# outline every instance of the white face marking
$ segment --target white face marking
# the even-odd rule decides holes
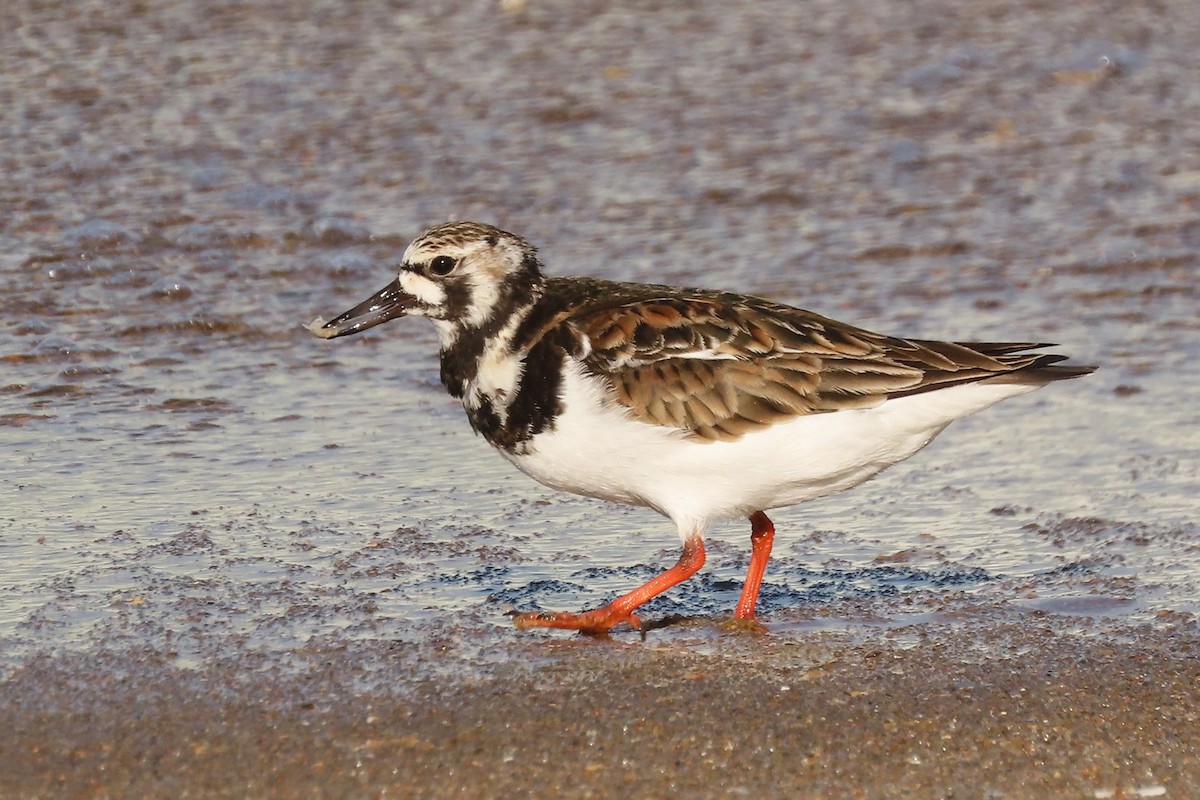
[[[481,241],[468,248],[462,248],[465,252],[459,269],[464,275],[470,287],[470,303],[463,320],[469,325],[480,326],[490,318],[500,299],[500,286],[505,277],[515,272],[521,267],[525,254],[516,244],[506,238],[500,238],[494,247]]]
[[[497,278],[486,271],[473,271],[468,276],[468,281],[471,291],[470,295],[471,299],[464,321],[470,325],[477,326],[481,325],[490,317],[491,313],[499,298],[499,286]]]
[[[413,314],[424,314],[425,312],[422,306],[436,308],[445,303],[445,292],[443,288],[430,279],[406,270],[401,270],[398,277],[402,289],[407,293],[417,298],[422,305],[414,308],[409,312]]]

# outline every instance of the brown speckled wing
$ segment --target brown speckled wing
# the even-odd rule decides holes
[[[744,434],[796,416],[875,406],[892,397],[915,394],[954,384],[1009,376],[1012,381],[1038,383],[1066,376],[1073,368],[1047,366],[1062,357],[1024,352],[1039,345],[1018,343],[974,344],[906,340],[879,335],[797,309],[759,299],[711,292],[684,293],[628,300],[602,307],[591,304],[558,320],[584,342],[583,361],[588,370],[610,382],[614,398],[643,421],[680,429],[703,440],[735,440]]]

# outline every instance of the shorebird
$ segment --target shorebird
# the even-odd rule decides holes
[[[461,400],[472,428],[518,469],[551,488],[656,510],[675,522],[683,547],[678,562],[649,582],[597,608],[580,613],[528,611],[513,617],[518,628],[551,627],[601,634],[624,622],[639,628],[638,606],[696,573],[705,562],[704,535],[714,521],[744,516],[751,522],[751,559],[733,618],[752,621],[776,531],[765,511],[789,506],[853,487],[924,447],[950,422],[1055,381],[1087,375],[1096,367],[1059,364],[1067,357],[1038,351],[1053,344],[927,341],[886,336],[766,299],[721,291],[545,275],[535,247],[519,236],[479,222],[455,222],[432,227],[407,245],[394,280],[367,300],[328,322],[318,318],[306,327],[323,339],[356,334],[400,316],[429,317],[440,340],[440,379],[450,394]]]

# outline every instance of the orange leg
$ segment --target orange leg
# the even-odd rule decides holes
[[[705,561],[705,549],[700,536],[692,536],[685,542],[683,551],[676,565],[657,576],[642,586],[598,608],[580,613],[562,612],[529,612],[516,615],[514,619],[515,626],[520,629],[543,627],[571,629],[590,634],[604,633],[619,624],[626,622],[639,629],[641,623],[634,610],[649,600],[690,577],[702,567]]]
[[[752,530],[751,537],[752,553],[748,570],[741,595],[735,609],[734,618],[739,619],[753,620],[761,586],[772,548],[775,531],[773,524],[761,510],[751,515]]]

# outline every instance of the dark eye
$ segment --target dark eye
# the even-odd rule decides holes
[[[454,258],[442,255],[434,258],[430,263],[430,271],[437,275],[443,276],[449,274],[455,267],[457,262]]]

